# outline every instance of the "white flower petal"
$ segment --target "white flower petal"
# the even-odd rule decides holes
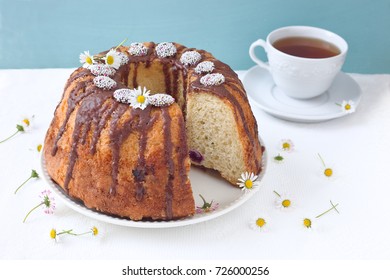
[[[355,105],[354,101],[351,100],[347,101],[344,100],[341,105],[343,112],[349,114],[355,112]]]
[[[104,58],[104,60],[107,65],[116,69],[118,69],[121,65],[122,60],[119,52],[118,52],[113,49],[111,49],[106,55]]]

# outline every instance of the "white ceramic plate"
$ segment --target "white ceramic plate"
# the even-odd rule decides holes
[[[229,212],[241,205],[254,195],[257,192],[258,188],[248,192],[242,191],[241,189],[234,187],[219,177],[197,168],[191,168],[190,177],[192,188],[196,206],[202,206],[203,202],[199,196],[200,193],[209,203],[212,200],[219,203],[219,207],[213,212],[199,214],[178,220],[168,221],[134,221],[127,219],[108,215],[88,208],[83,204],[69,197],[50,177],[47,171],[45,161],[42,155],[41,163],[44,179],[48,184],[56,195],[70,208],[84,215],[102,222],[131,227],[146,228],[166,228],[183,226],[198,223],[216,218]],[[266,151],[263,152],[262,170],[257,181],[261,181],[266,169],[267,155]]]
[[[347,74],[340,72],[336,77],[330,89],[320,96],[311,99],[305,100],[294,99],[287,96],[276,87],[271,76],[268,71],[258,66],[253,66],[246,74],[243,79],[244,86],[252,103],[266,112],[276,117],[290,121],[303,122],[318,122],[346,116],[346,115],[336,103],[341,104],[343,100],[347,101],[352,100],[357,108],[360,101],[361,95],[361,90],[358,84]]]

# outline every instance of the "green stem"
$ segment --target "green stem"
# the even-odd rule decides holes
[[[24,223],[29,215],[36,209],[44,204],[42,201],[41,203],[36,206],[29,211],[25,217],[23,221],[23,223]]]
[[[330,202],[331,204],[337,213],[339,214],[339,212],[336,207],[338,204],[335,206],[331,200]]]
[[[18,190],[32,178],[32,176],[30,176],[27,180],[22,183],[15,191],[14,194],[16,194]]]
[[[342,105],[339,103],[335,103],[336,105],[341,107]]]
[[[281,197],[281,195],[277,192],[274,190],[273,192],[279,197]]]
[[[319,153],[318,154],[318,155],[324,167],[326,167],[325,163],[323,159]]]
[[[77,234],[78,233],[73,233],[72,231],[74,230],[72,229],[68,230],[64,230],[56,235],[67,234],[75,236],[79,236],[84,235],[92,232],[90,231],[86,232]]]
[[[77,234],[75,235],[79,236],[87,234],[90,234],[91,232],[92,231],[88,231],[83,233]]]
[[[339,213],[336,207],[340,204],[338,204],[334,205],[331,201],[332,206],[331,208],[319,215],[314,218],[319,218],[329,212],[334,209],[335,210]]]
[[[72,229],[69,230],[64,230],[56,235],[66,234],[73,235],[78,235],[72,232],[74,230]]]
[[[204,197],[200,194],[199,195],[203,201],[204,205],[205,204],[207,203]]]
[[[126,38],[114,49],[116,50],[129,39],[127,38]]]
[[[15,133],[5,139],[1,141],[0,140],[0,144],[8,140],[16,135],[16,134],[20,132],[18,129]]]

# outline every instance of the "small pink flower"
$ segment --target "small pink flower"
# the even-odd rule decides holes
[[[53,196],[51,196],[51,191],[49,190],[45,190],[41,193],[40,197],[42,200],[44,212],[47,214],[53,214],[55,209],[55,205],[54,200],[55,200]]]
[[[46,190],[42,192],[41,193],[39,197],[41,198],[41,202],[29,211],[25,217],[23,221],[23,223],[27,220],[28,216],[35,210],[41,206],[43,206],[44,213],[49,214],[53,214],[55,209],[54,197],[52,195],[51,197],[51,192],[50,190]]]
[[[206,202],[206,201],[203,196],[199,194],[203,201],[203,206],[199,207],[198,205],[196,208],[196,213],[198,214],[207,213],[215,211],[219,207],[219,203],[215,202],[212,200],[210,203]]]

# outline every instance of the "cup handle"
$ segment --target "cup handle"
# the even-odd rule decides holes
[[[249,54],[252,60],[256,63],[261,67],[266,69],[270,72],[270,68],[268,64],[257,58],[254,51],[256,47],[263,47],[266,52],[266,43],[264,40],[260,39],[258,39],[258,40],[252,43],[249,49]]]

